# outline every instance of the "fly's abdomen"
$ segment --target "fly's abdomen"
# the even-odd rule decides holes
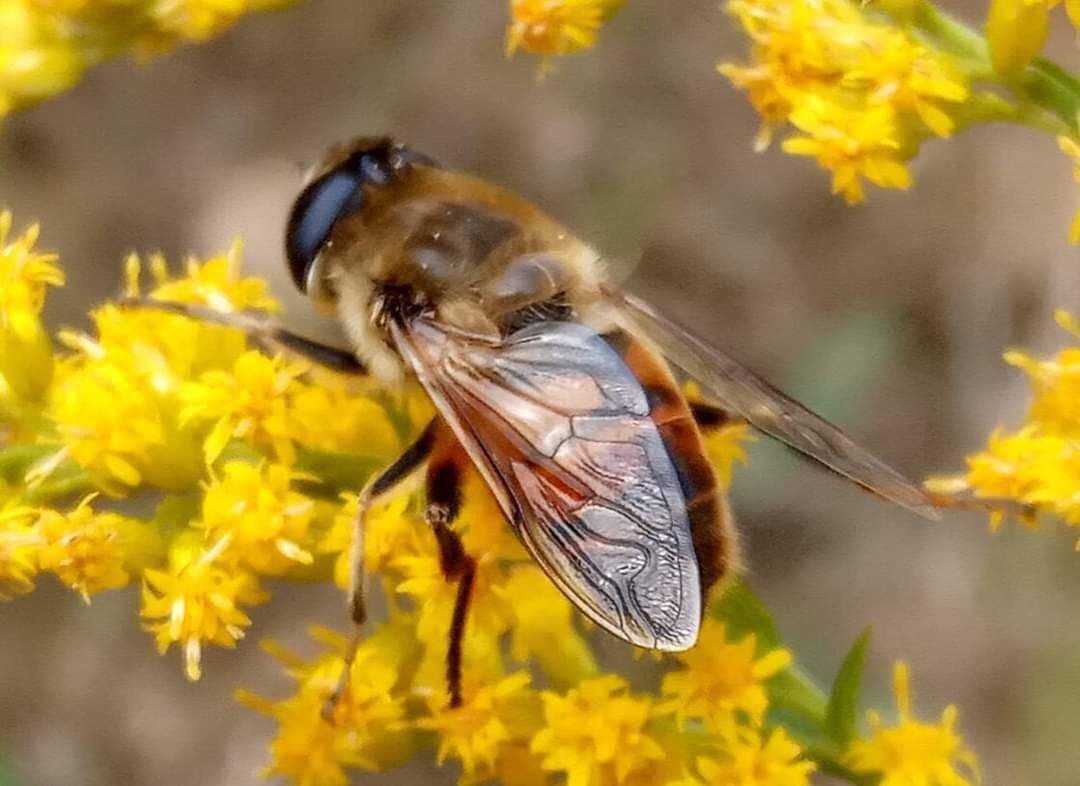
[[[684,497],[701,578],[703,595],[718,581],[733,569],[737,561],[736,535],[726,497],[707,455],[700,429],[665,360],[656,352],[624,331],[616,331],[605,336],[611,346],[617,350],[642,386],[650,405],[650,417],[656,425],[664,445],[675,468]]]

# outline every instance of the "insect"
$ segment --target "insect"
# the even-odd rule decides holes
[[[622,291],[605,277],[597,253],[533,204],[483,180],[439,166],[434,160],[386,137],[365,137],[331,149],[293,205],[286,232],[286,257],[294,283],[316,302],[336,312],[353,344],[350,351],[327,347],[259,321],[248,326],[254,333],[340,371],[375,375],[391,385],[415,375],[439,413],[397,460],[369,481],[361,495],[356,524],[349,612],[357,627],[365,621],[361,548],[365,518],[370,505],[416,471],[425,470],[426,520],[437,540],[442,574],[457,585],[446,663],[451,707],[461,703],[461,650],[476,565],[451,527],[461,507],[461,477],[475,467],[495,497],[510,527],[557,587],[594,623],[637,647],[683,651],[695,644],[708,590],[738,564],[732,515],[704,449],[702,432],[739,418],[877,495],[933,518],[933,503],[921,490],[836,428],[635,296]],[[696,379],[706,401],[688,401],[676,379]]]

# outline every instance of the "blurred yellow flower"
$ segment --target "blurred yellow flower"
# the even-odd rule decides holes
[[[1070,159],[1073,165],[1073,177],[1076,182],[1080,184],[1080,141],[1071,137],[1059,136],[1058,143],[1060,148]],[[1080,209],[1074,216],[1069,233],[1069,241],[1074,244],[1080,244]]]
[[[41,253],[34,249],[40,231],[36,224],[28,228],[17,238],[9,239],[13,214],[5,210],[0,212],[0,400],[8,399],[38,402],[52,379],[53,367],[52,346],[47,332],[42,330],[39,319],[48,287],[64,285],[64,274],[56,264],[56,255]]]
[[[230,461],[222,468],[221,478],[216,478],[206,487],[202,508],[202,518],[194,525],[204,530],[210,542],[223,542],[222,559],[235,561],[245,568],[261,575],[278,575],[299,564],[311,564],[314,556],[304,547],[314,516],[314,502],[290,487],[297,474],[281,464],[271,464],[261,467],[240,461]]]
[[[214,310],[228,313],[247,310],[260,310],[274,313],[282,310],[279,302],[269,294],[266,280],[255,277],[246,277],[241,275],[242,242],[237,238],[226,252],[212,257],[202,262],[190,257],[186,262],[186,275],[178,279],[162,278],[161,273],[157,273],[158,285],[149,292],[149,299],[204,306]],[[151,268],[160,271],[164,270],[164,260],[156,254],[151,261]],[[242,4],[245,0],[234,0]]]
[[[894,691],[899,719],[894,727],[885,727],[877,713],[871,712],[868,717],[873,732],[868,739],[858,739],[850,745],[847,755],[848,764],[857,772],[880,775],[880,786],[970,786],[979,782],[978,764],[975,755],[965,748],[962,740],[955,730],[957,711],[953,705],[947,706],[937,724],[924,723],[912,718],[909,672],[906,663],[899,661],[894,666]]]
[[[651,699],[629,695],[627,683],[613,673],[581,682],[564,696],[547,690],[542,695],[546,725],[533,739],[530,749],[543,756],[542,766],[545,770],[565,773],[568,786],[622,786],[634,772],[665,758],[665,752],[647,732],[645,727],[653,711]]]
[[[520,49],[534,54],[547,55],[564,55],[592,47],[595,43],[601,23],[622,4],[623,0],[510,0],[510,20],[506,37],[506,49],[508,56]]]
[[[1033,398],[1025,423],[1015,431],[996,429],[989,438],[986,449],[967,458],[968,471],[960,476],[929,479],[927,486],[946,495],[972,491],[979,497],[1014,500],[1035,510],[1058,516],[1068,524],[1080,529],[1080,402],[1080,347],[1068,347],[1049,360],[1039,360],[1016,350],[1005,353],[1006,362],[1023,369],[1031,381]],[[1064,311],[1058,311],[1056,317],[1059,324],[1079,339],[1080,330],[1071,316]],[[1004,508],[991,508],[991,526],[996,529],[1004,519]],[[1035,526],[1035,518],[1021,516],[1021,522]]]
[[[596,676],[599,669],[588,643],[575,625],[576,613],[571,604],[536,564],[527,563],[513,566],[505,590],[513,618],[511,629],[511,652],[514,658],[524,662],[534,657],[541,669],[557,686],[572,686],[585,678]]]
[[[708,616],[703,623],[698,642],[693,648],[675,655],[683,667],[664,676],[662,691],[666,700],[664,706],[675,713],[681,722],[687,718],[704,718],[712,727],[721,728],[739,711],[743,712],[756,724],[761,723],[769,703],[764,682],[791,664],[791,655],[786,649],[774,649],[760,657],[756,656],[757,641],[755,634],[748,634],[736,643],[728,640],[724,624]]]
[[[1038,55],[1045,43],[1049,30],[1049,10],[1058,0],[991,0],[986,25],[986,35],[991,61],[996,71],[1006,77],[1014,77]]]
[[[724,755],[718,758],[702,757],[696,760],[702,786],[809,786],[811,773],[816,769],[814,763],[803,759],[801,749],[781,727],[766,733],[756,727],[732,726],[723,736]]]
[[[15,595],[30,592],[34,587],[34,578],[37,572],[37,557],[41,544],[40,534],[33,526],[36,516],[35,508],[22,504],[16,497],[5,500],[0,512],[0,600],[6,600]]]
[[[93,511],[90,505],[93,494],[82,500],[70,513],[64,514],[52,509],[41,509],[36,524],[41,540],[38,562],[41,571],[51,571],[66,585],[80,593],[87,603],[93,593],[126,586],[130,582],[129,563],[158,550],[158,538],[145,525],[114,513]]]
[[[790,113],[789,120],[802,134],[785,139],[782,146],[785,152],[814,158],[821,167],[832,172],[832,192],[843,196],[850,205],[864,200],[862,177],[881,187],[905,190],[911,186],[911,176],[900,154],[900,142],[894,109],[887,105],[849,109],[818,96],[809,96]]]
[[[204,642],[232,649],[250,623],[250,618],[240,609],[240,605],[253,605],[264,601],[266,597],[259,589],[255,578],[245,571],[220,566],[216,561],[220,556],[221,543],[212,550],[201,552],[186,548],[176,548],[171,555],[168,570],[147,569],[143,574],[142,609],[140,614],[146,621],[145,628],[154,635],[159,653],[164,654],[174,642],[183,649],[185,675],[192,681],[201,677],[201,655]]]
[[[0,116],[66,90],[77,82],[88,67],[129,52],[143,58],[163,53],[183,42],[200,42],[225,30],[244,14],[282,5],[282,0],[0,0]]]
[[[870,105],[888,105],[898,112],[914,112],[931,132],[940,137],[948,137],[953,131],[956,124],[941,105],[958,104],[969,98],[969,90],[944,60],[935,57],[924,47],[915,43],[897,29],[880,29],[878,40],[863,50],[861,59],[856,67],[844,73],[840,81],[843,86],[867,91],[867,99]]]
[[[0,328],[11,332],[24,341],[29,340],[40,328],[38,318],[44,303],[46,286],[63,286],[66,277],[56,264],[57,255],[36,252],[34,248],[40,232],[38,225],[32,225],[17,238],[9,240],[12,218],[11,211],[0,211]]]

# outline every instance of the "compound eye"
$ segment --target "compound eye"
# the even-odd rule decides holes
[[[286,254],[292,279],[300,291],[307,293],[312,266],[329,237],[337,220],[343,215],[359,209],[363,201],[360,176],[349,169],[340,168],[330,172],[314,181],[302,192],[293,205],[287,225],[286,238]]]

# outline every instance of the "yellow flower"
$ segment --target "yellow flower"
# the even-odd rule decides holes
[[[1075,182],[1080,183],[1080,142],[1076,139],[1064,136],[1058,136],[1058,143],[1060,148],[1071,160],[1073,164],[1073,174]],[[1078,210],[1074,217],[1070,227],[1069,236],[1070,242],[1074,244],[1080,244],[1080,210]]]
[[[461,707],[449,708],[443,695],[433,695],[428,702],[431,714],[418,720],[417,727],[435,732],[440,736],[436,762],[442,764],[449,758],[459,759],[466,778],[488,778],[496,771],[499,757],[509,744],[528,739],[539,724],[539,712],[530,710],[529,704],[537,704],[536,694],[528,688],[531,676],[525,672],[517,672],[509,676],[483,686],[468,696]]]
[[[1006,352],[1004,357],[1007,362],[1024,370],[1028,375],[1032,386],[1033,400],[1028,415],[1028,420],[1051,432],[1071,438],[1080,438],[1080,346],[1062,350],[1053,359],[1041,361],[1019,351]],[[1063,323],[1069,317],[1059,316]]]
[[[598,667],[587,642],[574,626],[574,611],[570,603],[539,567],[532,564],[520,564],[512,569],[505,590],[514,619],[511,628],[511,652],[514,658],[523,661],[534,657],[544,672],[556,685],[567,686],[596,675]]]
[[[431,545],[425,540],[428,525],[422,520],[407,512],[410,500],[406,494],[396,494],[374,505],[368,513],[364,535],[364,567],[367,574],[380,574],[387,570],[393,561],[407,554],[418,554]],[[342,494],[344,502],[333,517],[332,525],[318,545],[318,552],[337,555],[334,568],[334,582],[343,589],[349,587],[352,568],[351,546],[357,512],[358,495],[353,493]]]
[[[960,103],[968,98],[969,92],[965,84],[939,59],[898,31],[884,29],[876,45],[866,47],[858,66],[844,74],[842,81],[846,86],[859,86],[869,91],[868,99],[871,104],[890,104],[895,110],[914,112],[935,135],[947,138],[955,128],[954,120],[939,106],[940,102]]]
[[[760,658],[755,658],[756,636],[750,633],[736,644],[728,640],[724,624],[707,617],[703,624],[697,645],[691,649],[676,655],[684,668],[664,676],[662,690],[667,702],[665,706],[676,712],[680,722],[687,717],[707,719],[712,726],[720,727],[738,711],[744,712],[756,723],[760,723],[768,706],[768,698],[764,682],[791,663],[791,654],[786,649],[773,649]]]
[[[387,404],[367,396],[351,395],[331,380],[324,383],[299,386],[292,397],[289,416],[294,424],[296,434],[306,447],[324,451],[369,456],[388,464],[400,453],[403,447],[389,415]]]
[[[899,660],[894,666],[894,691],[899,718],[895,727],[885,727],[876,713],[872,712],[868,716],[872,731],[871,738],[853,741],[847,753],[847,762],[856,772],[879,774],[881,786],[969,786],[980,781],[976,756],[964,747],[962,740],[955,730],[957,711],[953,705],[946,707],[938,724],[928,724],[914,719],[911,714],[911,701],[908,666]]]
[[[151,457],[161,455],[158,450],[166,447],[165,429],[156,393],[128,368],[106,362],[90,362],[63,375],[52,396],[49,412],[66,447],[65,452],[80,465],[92,473],[102,488],[116,495],[143,482],[145,470],[152,465]]]
[[[754,440],[754,435],[748,424],[737,419],[703,431],[702,435],[707,455],[717,474],[721,486],[726,489],[731,485],[732,475],[735,464],[745,464],[748,458],[743,444]],[[692,380],[684,383],[683,390],[688,402],[698,402],[703,401],[699,384]]]
[[[202,41],[225,30],[244,14],[283,4],[280,0],[78,0],[0,0],[0,115],[31,104],[67,89],[77,82],[87,67],[130,51],[143,58],[167,51],[182,41]]]
[[[40,330],[38,318],[44,303],[46,286],[63,286],[65,279],[64,274],[56,265],[57,255],[37,253],[34,249],[40,230],[36,224],[25,230],[21,236],[8,242],[13,216],[9,210],[0,211],[0,326],[26,342]]]
[[[40,533],[32,526],[36,516],[34,508],[21,504],[17,498],[8,498],[0,509],[0,600],[8,600],[12,595],[30,592],[34,587],[34,577],[37,572],[37,556],[42,543]]]
[[[863,201],[864,195],[861,178],[865,178],[882,187],[906,190],[911,185],[911,176],[899,153],[900,146],[894,110],[888,104],[852,110],[818,96],[808,96],[805,101],[793,111],[789,119],[803,134],[784,140],[783,149],[790,154],[814,157],[821,167],[832,172],[832,193],[843,195],[849,205]]]
[[[1013,433],[998,428],[990,435],[986,449],[967,458],[968,472],[960,477],[930,479],[927,483],[931,489],[947,494],[973,491],[977,497],[1014,500],[1035,510],[1059,516],[1069,525],[1080,527],[1080,356],[1080,346],[1063,349],[1051,360],[1038,360],[1018,351],[1006,352],[1005,361],[1024,369],[1031,381],[1034,396],[1025,424]],[[1059,325],[1079,336],[1074,320],[1063,310],[1056,314]],[[991,509],[991,525],[995,530],[1004,520],[1004,508]],[[1034,516],[1020,516],[1021,523],[1033,527],[1037,524]]]
[[[22,400],[37,401],[42,398],[52,378],[53,368],[52,346],[47,333],[41,329],[39,319],[48,286],[63,286],[64,273],[56,266],[56,255],[37,253],[34,248],[39,232],[38,225],[31,226],[19,237],[8,242],[12,219],[10,211],[0,211],[0,390],[0,396],[9,391]]]
[[[759,151],[769,144],[774,130],[789,124],[803,133],[785,141],[785,152],[811,156],[833,173],[833,192],[842,194],[850,204],[863,200],[861,177],[885,188],[907,189],[911,179],[905,164],[916,152],[927,132],[948,137],[956,125],[949,111],[968,99],[967,76],[945,54],[918,43],[909,32],[875,19],[868,7],[843,0],[729,0],[726,11],[737,19],[752,43],[750,64],[722,63],[718,68],[736,87],[745,90],[764,122],[754,144]]]
[[[144,627],[155,636],[159,653],[164,654],[174,642],[179,644],[183,651],[185,673],[189,680],[198,680],[201,675],[201,655],[204,642],[232,649],[250,623],[250,618],[240,609],[240,605],[254,605],[266,599],[252,575],[234,567],[227,568],[217,564],[221,543],[214,548],[202,553],[185,548],[174,548],[168,570],[147,569],[144,573],[141,616],[148,621]]]
[[[225,464],[222,477],[211,482],[206,489],[202,509],[202,518],[195,526],[204,529],[211,542],[224,541],[223,558],[235,560],[248,569],[258,574],[279,575],[298,564],[310,564],[313,560],[311,553],[304,547],[314,515],[314,502],[290,487],[295,475],[287,467],[277,464],[260,467],[240,461],[231,461]]]
[[[652,702],[646,698],[636,698],[629,694],[625,681],[614,675],[606,675],[583,682],[564,696],[548,691],[542,693],[546,725],[533,739],[530,749],[543,756],[542,766],[545,770],[566,773],[567,786],[607,786],[611,784],[623,785],[634,772],[664,758],[665,753],[655,740],[647,734],[645,727],[652,711]]]
[[[493,494],[477,472],[470,468],[465,475],[462,485],[462,507],[454,527],[460,534],[467,554],[482,555],[488,559],[512,561],[532,561],[520,540],[508,524]]]
[[[398,627],[382,626],[360,646],[357,652],[347,693],[334,705],[334,714],[329,723],[324,716],[327,701],[336,686],[343,664],[344,638],[323,629],[312,629],[312,636],[328,649],[312,660],[305,660],[273,641],[263,642],[263,647],[285,665],[297,685],[293,696],[274,702],[247,691],[237,691],[237,700],[275,719],[280,726],[270,747],[271,762],[264,773],[268,776],[282,775],[293,783],[311,786],[345,786],[349,781],[346,769],[378,770],[399,764],[415,753],[415,743],[407,729],[405,695],[401,688],[401,666],[412,657]]]
[[[509,55],[520,49],[534,54],[549,55],[563,55],[592,47],[595,43],[601,23],[622,4],[622,0],[510,0],[510,21],[507,32],[506,50]]]
[[[158,284],[149,294],[150,299],[204,306],[217,311],[226,312],[253,310],[276,312],[281,310],[280,304],[269,294],[267,282],[259,277],[241,277],[242,242],[236,239],[227,251],[201,262],[193,258],[186,260],[186,276],[175,280],[167,279],[158,271]],[[152,268],[162,272],[165,263],[158,255],[151,260]],[[224,0],[224,2],[242,4],[245,0]],[[137,268],[134,276],[137,282]]]
[[[991,61],[995,70],[1003,76],[1014,77],[1038,55],[1045,43],[1048,33],[1048,17],[1050,5],[1057,3],[1046,0],[991,0],[986,25],[986,35]]]
[[[724,734],[725,751],[723,757],[715,759],[703,757],[698,760],[697,767],[702,780],[702,786],[809,786],[809,776],[815,769],[815,763],[803,760],[801,748],[790,739],[783,728],[773,729],[768,735],[756,728],[736,726]]]
[[[407,554],[392,560],[393,569],[403,577],[396,587],[396,592],[411,596],[419,606],[420,612],[417,635],[425,643],[444,647],[457,595],[458,582],[448,582],[443,575],[433,535],[424,539],[430,544],[425,551],[414,555]],[[502,565],[487,555],[478,555],[466,633],[467,637],[477,634],[497,635],[506,631],[511,618],[504,586],[506,575]]]
[[[188,384],[182,394],[184,402],[180,420],[187,423],[203,420],[216,421],[204,444],[205,457],[208,464],[214,463],[231,438],[247,439],[257,446],[270,446],[280,462],[291,465],[296,458],[293,442],[294,430],[288,411],[288,398],[299,385],[297,378],[304,370],[304,366],[286,363],[279,357],[271,358],[251,349],[238,358],[231,372],[207,371],[198,381]]]
[[[41,570],[53,572],[63,583],[79,593],[89,603],[89,595],[105,590],[122,588],[130,582],[129,564],[141,562],[159,549],[157,534],[143,524],[114,513],[95,513],[90,506],[93,495],[84,498],[68,515],[49,509],[42,510],[35,525],[43,542],[37,559]]]

